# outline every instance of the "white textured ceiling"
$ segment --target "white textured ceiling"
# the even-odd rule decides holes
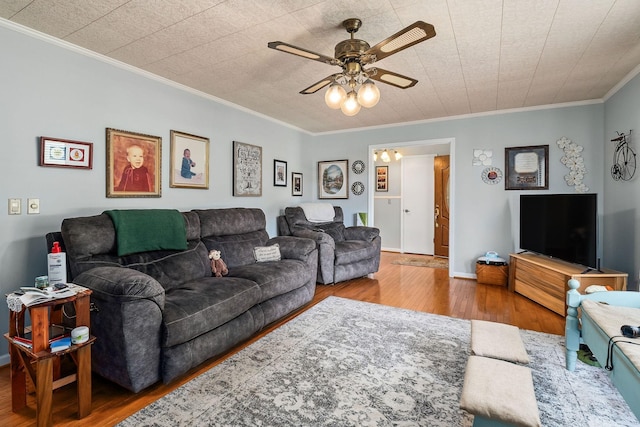
[[[0,0],[0,17],[123,62],[313,133],[414,121],[466,114],[602,98],[640,64],[640,0],[631,0],[269,0]],[[417,86],[404,90],[379,83],[382,98],[378,105],[350,118],[324,105],[324,90],[312,95],[301,95],[297,92],[341,69],[267,48],[269,41],[282,41],[333,57],[334,45],[349,37],[340,23],[348,17],[362,18],[363,26],[355,36],[373,45],[420,19],[433,25],[437,36],[380,61],[378,66],[419,80]]]

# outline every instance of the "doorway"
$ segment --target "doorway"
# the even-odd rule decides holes
[[[367,208],[368,214],[368,225],[373,225],[379,222],[375,220],[375,205],[383,195],[385,200],[384,205],[390,209],[397,201],[398,205],[396,222],[392,235],[399,235],[397,244],[389,245],[391,239],[382,234],[383,246],[392,248],[397,247],[400,251],[401,229],[401,217],[399,196],[395,198],[383,193],[377,192],[375,176],[376,166],[373,156],[374,152],[379,152],[386,149],[399,151],[405,156],[436,154],[437,156],[448,155],[450,159],[449,198],[449,212],[450,216],[448,237],[449,261],[449,276],[454,277],[456,261],[455,252],[455,165],[455,138],[436,139],[386,144],[369,145],[368,168],[368,188],[372,190],[367,192],[368,202]],[[432,209],[426,218],[432,227],[434,223],[434,212]],[[382,214],[381,222],[389,222],[388,211]],[[403,179],[398,175],[397,179]],[[433,167],[431,171],[433,176]]]

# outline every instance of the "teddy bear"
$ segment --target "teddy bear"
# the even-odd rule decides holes
[[[211,261],[211,270],[215,277],[220,277],[228,274],[228,269],[226,264],[221,258],[221,252],[217,250],[211,250],[209,253],[209,257]]]

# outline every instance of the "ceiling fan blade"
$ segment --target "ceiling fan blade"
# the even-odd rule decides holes
[[[301,91],[300,90],[300,94],[312,94],[334,82],[337,75],[339,74],[335,74],[330,76],[329,76],[317,82],[305,89]]]
[[[415,86],[418,82],[418,80],[392,72],[382,69],[376,67],[368,70],[367,71],[369,78],[384,83],[403,89]]]
[[[269,42],[267,47],[277,50],[299,56],[331,65],[339,65],[342,63],[340,61],[334,58],[314,52],[279,41]]]
[[[404,29],[382,41],[364,52],[363,56],[367,56],[372,58],[371,62],[378,61],[384,58],[435,36],[436,34],[434,26],[422,21],[417,21]]]

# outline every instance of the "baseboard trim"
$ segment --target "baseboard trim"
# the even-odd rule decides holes
[[[6,354],[0,355],[0,367],[2,367],[10,364],[10,356],[7,352]]]

